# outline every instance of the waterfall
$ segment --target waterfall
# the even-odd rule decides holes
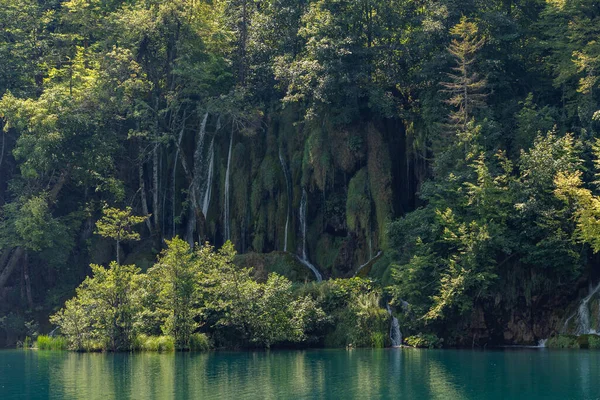
[[[578,321],[576,335],[589,334],[597,334],[597,330],[592,328],[590,325],[590,321],[589,308],[588,304],[591,299],[600,289],[600,283],[594,288],[590,288],[590,292],[581,302],[577,312]]]
[[[194,164],[193,169],[192,182],[189,188],[189,205],[188,220],[185,237],[187,242],[192,246],[194,245],[194,232],[196,228],[196,210],[201,207],[202,195],[202,188],[204,167],[204,145],[206,134],[206,127],[209,114],[210,113],[206,112],[201,122],[196,141],[196,145],[193,156]]]
[[[547,339],[540,339],[538,342],[538,343],[537,347],[541,348],[545,348],[546,346],[547,340],[549,339],[545,338]]]
[[[287,201],[287,213],[285,226],[284,241],[284,247],[283,251],[287,251],[288,235],[288,230],[289,222],[291,207],[291,191],[290,187],[291,187],[289,174],[280,147],[279,152],[279,158],[283,173],[286,181]]]
[[[212,188],[212,184],[214,173],[214,137],[210,144],[209,151],[209,155],[207,176],[205,188],[202,201],[202,212],[205,218],[206,218],[208,210],[210,203]]]
[[[401,347],[402,343],[402,334],[400,330],[399,322],[397,318],[393,316],[392,311],[388,304],[386,304],[386,309],[392,320],[390,330],[390,336],[392,347]]]
[[[317,282],[322,282],[322,276],[314,265],[310,263],[307,256],[306,247],[306,232],[307,204],[307,194],[305,188],[303,190],[299,212],[299,216],[302,235],[302,255],[299,259],[301,263],[307,267],[312,271],[316,278]]]
[[[228,155],[227,166],[225,179],[224,200],[224,237],[225,241],[230,240],[231,236],[230,227],[230,212],[229,208],[230,198],[230,170],[232,153],[233,135],[233,126],[231,132],[229,148]]]
[[[591,327],[590,316],[589,303],[592,298],[600,289],[600,282],[597,286],[593,287],[590,286],[589,293],[586,297],[582,299],[576,312],[569,316],[565,321],[562,329],[562,333],[567,333],[570,321],[575,317],[577,322],[575,332],[576,335],[591,334],[598,334],[598,330]]]
[[[172,236],[175,236],[176,230],[176,211],[175,213],[176,207],[175,208],[176,201],[176,184],[177,168],[179,161],[180,148],[183,137],[185,125],[181,130],[177,143],[175,156],[173,165],[172,184]]]

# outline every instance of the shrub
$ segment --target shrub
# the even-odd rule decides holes
[[[37,338],[35,347],[39,350],[66,350],[68,347],[68,343],[66,338],[62,336],[51,337],[45,335],[41,335]]]
[[[588,348],[591,349],[600,349],[600,336],[596,335],[589,335],[588,340]]]
[[[173,338],[169,336],[154,336],[138,335],[133,341],[133,346],[134,350],[143,351],[171,352],[175,350],[175,342]]]
[[[195,333],[190,336],[190,351],[207,351],[211,348],[209,339],[207,335],[203,333]]]
[[[571,349],[580,348],[580,344],[578,340],[577,336],[571,335],[559,335],[549,338],[546,344],[546,347],[551,348],[560,348]]]
[[[437,348],[442,348],[443,339],[438,337],[434,334],[425,334],[419,333],[418,335],[406,337],[404,341],[408,345],[412,347],[419,348],[431,348],[429,349]]]

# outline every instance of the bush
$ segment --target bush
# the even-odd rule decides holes
[[[412,347],[419,348],[427,348],[431,349],[436,348],[442,348],[443,339],[438,337],[434,334],[425,334],[419,333],[418,335],[406,337],[404,341],[408,345]]]
[[[573,335],[558,335],[553,337],[549,338],[546,344],[546,347],[551,348],[556,348],[573,349],[580,348],[580,344],[577,336]]]
[[[133,341],[133,349],[139,351],[150,351],[167,352],[171,352],[175,350],[175,342],[173,338],[169,336],[154,336],[138,335]]]
[[[591,349],[600,349],[600,336],[596,335],[589,335],[588,340],[588,348]]]
[[[39,350],[66,350],[68,347],[68,343],[66,338],[62,336],[51,337],[45,335],[41,335],[37,338],[35,347]]]
[[[202,333],[195,333],[190,336],[190,350],[193,351],[207,351],[211,348],[209,339],[207,335]]]

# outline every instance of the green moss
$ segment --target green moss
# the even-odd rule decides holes
[[[319,266],[322,271],[327,270],[332,271],[335,261],[338,256],[340,248],[343,238],[332,237],[331,235],[323,234],[319,239],[317,243],[315,260],[317,265]]]
[[[368,131],[368,160],[367,164],[370,187],[370,193],[375,205],[375,210],[378,229],[378,248],[385,249],[387,245],[387,225],[392,213],[392,191],[391,187],[392,183],[391,174],[391,162],[389,152],[380,132],[376,130],[373,126],[369,126]]]
[[[294,282],[302,282],[314,280],[314,275],[291,254],[283,252],[272,252],[270,253],[249,253],[236,255],[234,262],[235,264],[245,268],[249,267],[253,268],[253,273],[256,279],[260,281],[266,281],[268,274],[274,272],[287,278]]]
[[[579,341],[577,336],[573,335],[561,335],[563,334],[549,338],[546,343],[546,347],[550,348],[554,348],[573,349],[580,348],[580,343],[583,343],[584,340]],[[584,341],[587,345],[587,340]]]
[[[363,168],[356,173],[352,178],[349,183],[346,204],[346,221],[349,229],[356,231],[360,229],[364,230],[370,228],[371,210],[371,198],[369,192],[369,187],[368,176],[366,168]]]

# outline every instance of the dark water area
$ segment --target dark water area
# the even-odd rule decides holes
[[[123,354],[81,354],[68,352],[0,350],[0,399],[205,399],[471,399],[600,399],[600,351],[557,351],[542,349],[513,349],[482,351],[450,350],[382,349],[378,350],[318,350],[296,351],[182,353],[159,354],[155,353]]]

